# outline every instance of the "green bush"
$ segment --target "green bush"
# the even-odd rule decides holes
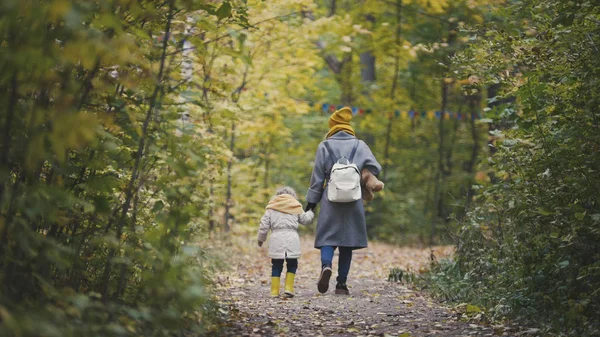
[[[477,203],[463,223],[460,232],[455,262],[438,266],[428,276],[434,290],[449,299],[483,304],[498,317],[508,316],[532,324],[547,326],[551,330],[569,335],[590,336],[600,333],[600,194],[600,157],[597,152],[600,147],[600,94],[600,59],[597,54],[600,43],[599,7],[588,1],[570,2],[558,1],[530,1],[514,3],[503,15],[504,21],[472,32],[475,37],[484,35],[485,39],[457,57],[463,73],[482,74],[488,84],[503,84],[505,97],[516,97],[516,106],[497,110],[496,125],[513,125],[508,129],[494,131],[494,135],[503,139],[496,144],[498,152],[487,161],[494,184],[483,188],[477,198]]]
[[[207,30],[215,29],[216,22],[227,18],[229,23],[244,24],[243,7],[233,13],[231,2],[226,2],[219,8],[196,1],[34,1],[6,0],[0,7],[0,336],[114,336],[133,335],[164,336],[181,335],[185,332],[205,333],[214,327],[215,307],[209,291],[211,262],[195,242],[201,242],[207,216],[206,203],[198,202],[206,196],[207,162],[212,161],[224,142],[197,144],[198,132],[194,128],[181,129],[180,115],[193,105],[183,105],[181,96],[190,83],[181,81],[182,48],[188,19],[193,18]]]

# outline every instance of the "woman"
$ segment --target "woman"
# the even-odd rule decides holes
[[[327,292],[332,271],[332,262],[335,249],[339,247],[338,274],[335,294],[349,294],[346,283],[351,263],[353,250],[367,247],[367,235],[364,208],[362,200],[342,203],[329,201],[327,197],[326,175],[333,165],[330,154],[327,150],[325,143],[331,148],[334,158],[344,157],[349,158],[354,146],[358,144],[353,160],[361,172],[365,167],[374,175],[379,174],[381,167],[368,147],[364,142],[356,139],[354,131],[350,124],[352,113],[350,109],[346,107],[333,113],[329,120],[329,131],[326,136],[326,140],[319,144],[317,151],[309,189],[306,196],[307,202],[307,211],[315,208],[317,203],[321,202],[321,208],[317,223],[317,230],[314,247],[321,250],[321,256],[322,268],[318,283],[318,292],[323,293]]]

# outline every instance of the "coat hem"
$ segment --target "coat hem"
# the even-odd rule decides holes
[[[286,255],[279,256],[275,256],[269,255],[269,258],[274,259],[296,259],[300,258],[301,255],[297,255],[291,256],[290,255],[284,256]]]
[[[314,248],[319,249],[320,249],[325,246],[341,247],[350,248],[353,250],[363,249],[364,248],[368,248],[368,245],[360,246],[351,246],[343,245],[327,244],[323,244],[321,245],[314,245]]]

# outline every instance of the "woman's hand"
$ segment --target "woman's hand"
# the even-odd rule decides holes
[[[316,206],[318,204],[314,203],[310,203],[310,201],[305,208],[304,210],[305,212],[311,210],[313,210]]]
[[[263,243],[264,242],[258,241],[256,242],[258,242],[258,246],[261,247],[262,247]]]

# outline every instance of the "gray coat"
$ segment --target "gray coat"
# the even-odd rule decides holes
[[[317,230],[314,248],[320,248],[324,246],[335,246],[359,248],[367,247],[367,235],[364,208],[362,200],[346,203],[340,203],[330,202],[327,198],[327,193],[325,183],[325,172],[331,170],[332,162],[323,141],[319,144],[317,151],[309,189],[306,196],[307,201],[311,203],[321,203],[320,212],[317,222]],[[348,159],[357,138],[343,131],[335,134],[327,140],[334,153],[336,158],[344,156]],[[361,169],[366,168],[376,175],[380,172],[381,167],[364,141],[360,140],[353,162]]]

